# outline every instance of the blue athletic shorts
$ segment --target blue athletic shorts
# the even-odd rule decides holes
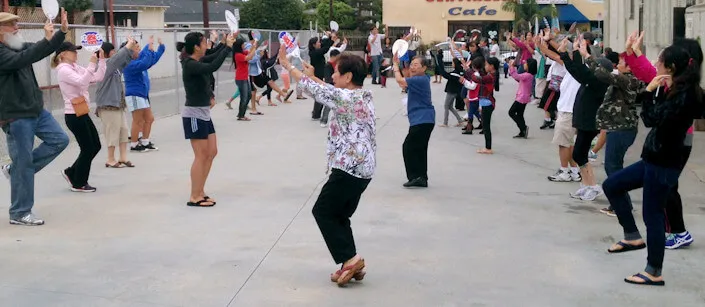
[[[185,135],[185,139],[207,139],[210,134],[216,133],[213,122],[211,121],[206,121],[195,118],[183,117],[183,126]]]

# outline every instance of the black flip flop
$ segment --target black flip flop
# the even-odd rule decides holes
[[[212,202],[213,204],[214,205],[218,203],[215,202],[210,200],[212,199],[208,196],[204,196],[204,200],[209,201],[207,202]]]
[[[197,202],[187,202],[187,206],[196,207],[211,207],[215,206],[215,203],[213,203],[205,199],[204,199]],[[210,203],[209,205],[205,205],[204,203]]]
[[[621,253],[638,250],[646,248],[646,244],[644,243],[637,245],[633,245],[620,241],[616,243],[617,245],[622,246],[622,248],[618,250],[613,250],[607,249],[608,253]]]
[[[644,282],[633,281],[626,278],[624,280],[626,283],[638,285],[662,286],[666,285],[665,284],[665,281],[654,281],[640,273],[636,273],[638,274],[632,275],[632,277],[636,277],[642,279],[643,281]]]

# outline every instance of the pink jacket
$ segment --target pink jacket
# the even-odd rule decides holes
[[[518,87],[515,100],[523,104],[528,104],[531,100],[533,84],[534,76],[529,73],[523,73],[519,74],[516,67],[514,66],[509,68],[510,75],[517,81],[519,82],[519,87]]]
[[[625,61],[630,68],[634,76],[638,79],[648,84],[657,76],[657,71],[655,67],[651,64],[646,56],[642,54],[642,55],[638,57],[634,54],[625,56]],[[692,127],[687,131],[687,134],[694,134],[694,126],[690,126]]]
[[[106,62],[103,58],[98,64],[91,63],[85,68],[76,64],[61,63],[56,67],[60,91],[61,91],[65,106],[65,114],[75,114],[71,100],[83,95],[90,104],[90,99],[88,89],[90,84],[102,81],[104,77],[106,68]]]

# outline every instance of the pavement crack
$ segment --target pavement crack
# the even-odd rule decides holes
[[[281,239],[284,236],[295,220],[313,197],[318,190],[321,185],[327,180],[327,176],[318,182],[307,198],[300,207],[296,214],[291,218],[289,222],[277,238],[272,245],[267,251],[248,276],[229,301],[226,307],[228,307],[232,305],[235,299],[248,283],[251,278],[255,274],[266,259]]]

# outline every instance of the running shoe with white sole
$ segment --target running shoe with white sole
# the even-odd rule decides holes
[[[73,185],[68,175],[67,176],[66,170],[62,170],[61,173],[62,176],[69,185],[71,188]]]
[[[616,213],[614,211],[611,207],[606,207],[608,208],[603,208],[599,210],[600,212],[612,217],[616,217]]]
[[[595,199],[603,194],[602,189],[598,186],[590,186],[580,198],[581,200],[586,201],[594,201]]]
[[[670,234],[667,238],[665,244],[665,248],[673,250],[673,249],[677,249],[681,247],[686,247],[691,245],[694,240],[691,235],[687,230],[684,234]]]
[[[550,176],[547,177],[549,181],[556,182],[572,182],[572,178],[569,172],[564,171],[560,169],[554,175]]]
[[[32,213],[30,213],[19,219],[10,219],[10,224],[14,225],[35,226],[43,225],[44,221],[40,219],[35,217]]]
[[[11,177],[10,174],[11,165],[9,164],[8,164],[0,167],[0,169],[5,177],[6,177],[9,181]]]
[[[158,151],[159,149],[159,148],[155,146],[152,142],[150,142],[146,145],[143,145],[145,149],[146,148],[149,151]]]
[[[97,189],[87,184],[85,186],[78,188],[71,187],[71,191],[75,192],[88,193],[96,192]]]
[[[570,173],[572,181],[575,182],[581,182],[582,180],[582,178],[579,172],[575,172],[571,171]]]
[[[570,197],[577,199],[582,199],[583,195],[589,190],[589,187],[587,186],[583,186],[581,183],[581,187],[575,192],[574,193],[570,193]]]

